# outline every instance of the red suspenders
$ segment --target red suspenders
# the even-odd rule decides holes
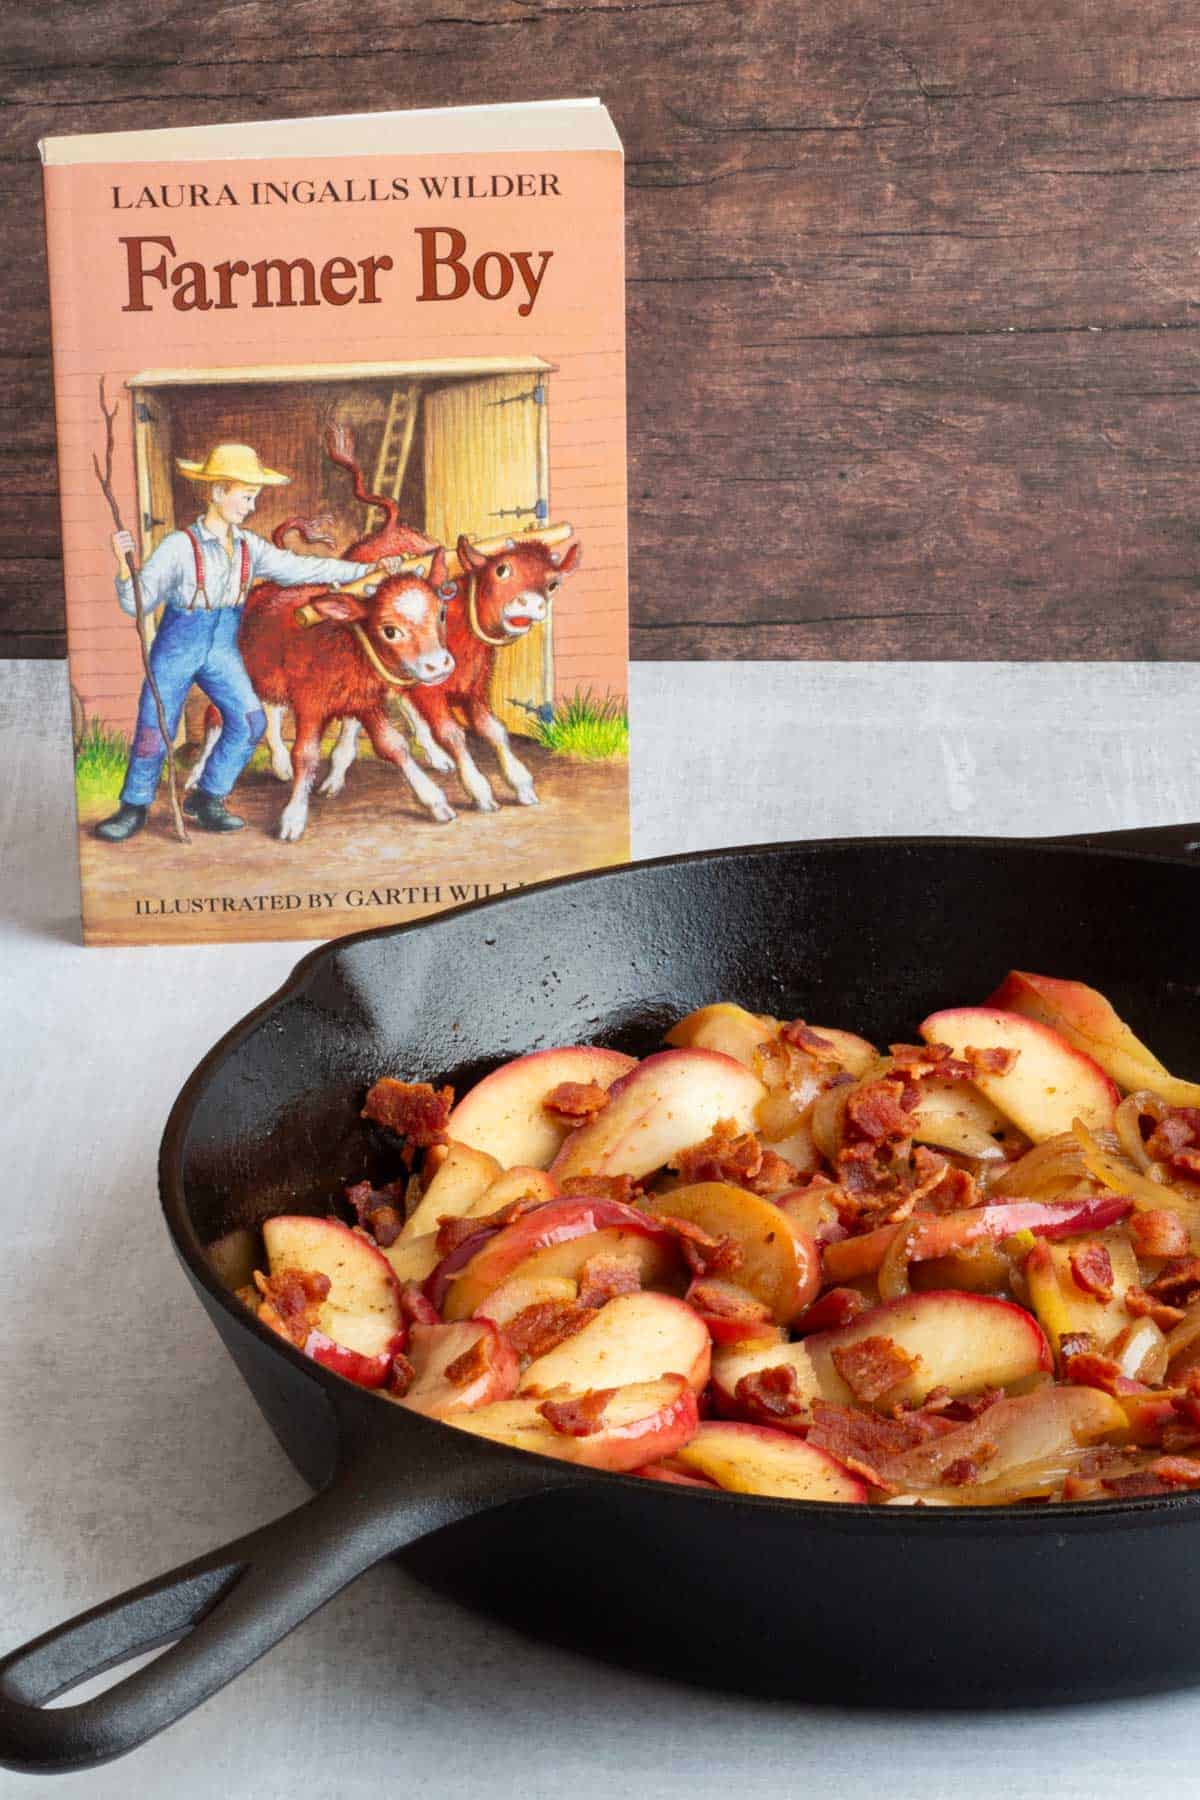
[[[193,553],[196,588],[193,604],[193,609],[202,604],[207,610],[211,605],[206,591],[202,551],[198,538],[190,527],[185,527],[184,531],[191,545]],[[238,605],[244,603],[249,583],[250,561],[248,544],[244,536],[240,543],[240,567]]]

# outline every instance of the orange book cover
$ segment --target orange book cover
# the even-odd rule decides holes
[[[622,151],[606,108],[586,100],[120,133],[42,142],[84,934],[92,944],[336,936],[628,856],[627,592]]]

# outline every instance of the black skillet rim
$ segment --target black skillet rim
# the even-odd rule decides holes
[[[161,1139],[158,1162],[159,1200],[174,1247],[193,1277],[231,1316],[336,1402],[354,1384],[325,1369],[260,1324],[220,1282],[193,1228],[186,1198],[182,1155],[195,1106],[214,1068],[286,1000],[303,991],[316,969],[353,944],[437,928],[446,919],[521,903],[524,897],[587,883],[620,880],[632,872],[756,855],[817,854],[865,845],[901,853],[916,848],[1046,852],[1076,858],[1193,865],[1187,857],[1046,838],[958,836],[891,836],[792,840],[730,846],[647,859],[558,877],[399,924],[378,926],[328,940],[303,956],[280,986],[222,1035],[192,1071],[173,1103]],[[948,1530],[960,1536],[986,1535],[993,1524],[1024,1534],[1063,1527],[1101,1530],[1140,1527],[1152,1518],[1157,1524],[1188,1524],[1200,1519],[1200,1493],[1184,1493],[1099,1502],[1060,1502],[1031,1510],[1017,1505],[956,1508],[876,1505],[859,1508],[831,1502],[790,1501],[768,1496],[724,1494],[717,1499],[796,1517],[797,1522],[881,1530]],[[577,1481],[615,1481],[642,1493],[654,1488],[671,1503],[714,1499],[632,1476],[570,1465]],[[535,1460],[561,1472],[562,1463],[537,1455]],[[507,1453],[528,1458],[537,1453],[521,1450]],[[880,1527],[866,1521],[891,1520]]]

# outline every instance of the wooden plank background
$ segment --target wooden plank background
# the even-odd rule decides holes
[[[0,14],[0,347],[9,422],[0,439],[0,655],[61,655],[63,640],[37,136],[74,131],[596,93],[611,107],[628,155],[633,654],[645,658],[1192,658],[1200,654],[1198,263],[1200,241],[1200,16],[1189,0],[614,0],[480,0],[453,10],[426,0],[159,0],[59,0],[52,11],[20,1]]]

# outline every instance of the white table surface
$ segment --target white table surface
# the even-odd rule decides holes
[[[183,1078],[222,1031],[273,989],[306,947],[284,944],[85,952],[78,941],[66,675],[62,664],[0,664],[0,1212],[8,1252],[0,1261],[0,1652],[104,1597],[287,1511],[305,1495],[177,1268],[158,1214],[153,1164],[161,1125]],[[979,1716],[854,1713],[725,1697],[631,1675],[524,1639],[427,1594],[392,1565],[374,1569],[228,1689],[129,1759],[53,1786],[0,1771],[0,1797],[35,1794],[342,1800],[394,1792],[557,1799],[605,1794],[835,1797],[1100,1800],[1137,1793],[1199,1794],[1200,1691],[1078,1709]],[[635,856],[792,836],[879,832],[1052,833],[1200,818],[1196,665],[659,665],[633,668]]]

